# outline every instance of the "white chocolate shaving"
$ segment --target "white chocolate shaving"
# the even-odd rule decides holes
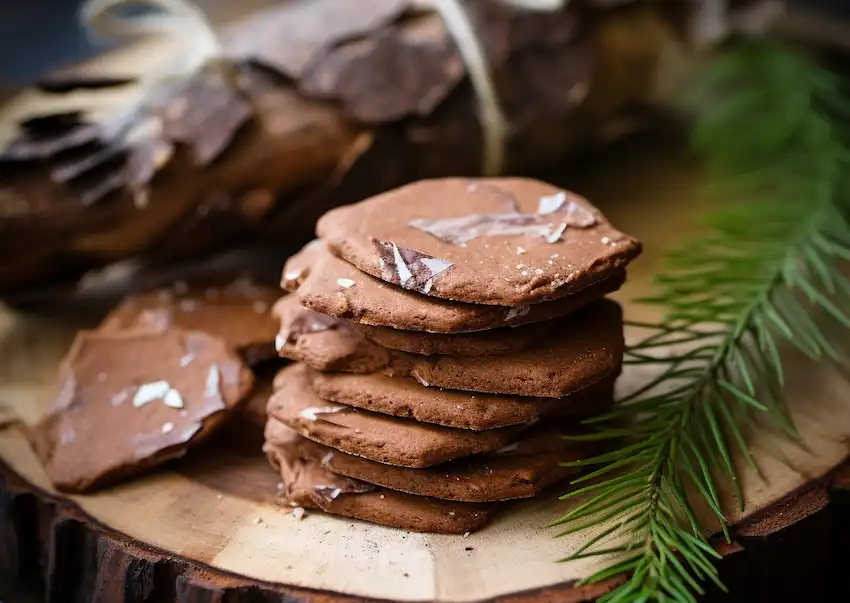
[[[133,406],[139,408],[155,400],[164,398],[171,388],[170,384],[166,381],[158,381],[141,385],[136,392],[133,399]]]
[[[177,409],[181,409],[184,408],[184,404],[183,400],[181,396],[177,390],[173,389],[169,389],[163,398],[163,401],[166,406]]]

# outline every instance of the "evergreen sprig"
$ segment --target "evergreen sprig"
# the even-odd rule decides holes
[[[595,430],[583,439],[620,439],[614,450],[578,464],[600,467],[577,480],[578,488],[561,498],[581,497],[581,502],[556,522],[566,535],[595,527],[596,533],[566,560],[618,553],[618,560],[587,580],[593,582],[626,573],[629,579],[602,599],[610,603],[658,601],[693,602],[708,580],[720,584],[706,528],[696,519],[695,500],[707,505],[727,532],[720,487],[730,483],[741,500],[736,471],[736,454],[756,466],[747,446],[745,428],[769,418],[790,437],[799,438],[781,392],[784,381],[780,342],[786,340],[813,359],[837,358],[838,354],[812,316],[822,311],[850,329],[850,282],[838,271],[837,260],[850,258],[847,177],[849,151],[838,130],[848,105],[839,79],[811,58],[773,41],[739,41],[714,58],[697,89],[702,108],[697,117],[692,141],[705,164],[711,195],[744,200],[708,214],[708,234],[668,253],[655,279],[658,295],[644,301],[662,307],[664,317],[656,323],[634,325],[650,333],[627,349],[625,362],[658,369],[657,377],[616,403],[612,411],[588,422]]]

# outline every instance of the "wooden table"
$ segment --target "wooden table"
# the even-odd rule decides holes
[[[0,432],[0,569],[45,588],[50,601],[114,601],[329,602],[364,600],[435,601],[587,601],[605,591],[611,584],[578,588],[573,583],[601,566],[597,558],[562,565],[554,562],[580,545],[582,537],[553,538],[554,531],[543,527],[567,508],[552,495],[514,505],[489,527],[468,537],[417,534],[311,513],[301,522],[274,503],[277,477],[267,466],[256,434],[235,428],[199,453],[143,479],[90,496],[61,496],[53,491],[18,426],[11,425]],[[812,452],[783,444],[786,463],[769,454],[766,437],[756,434],[752,443],[768,482],[744,470],[742,482],[748,503],[742,513],[729,508],[735,542],[717,545],[724,555],[722,571],[736,601],[820,601],[830,589],[830,601],[850,600],[849,556],[850,544],[850,472],[841,468],[850,448],[850,386],[841,373],[828,364],[814,365],[789,354],[788,387],[795,418]],[[649,278],[663,248],[696,232],[695,212],[708,205],[695,197],[698,169],[674,144],[640,139],[621,146],[593,162],[574,162],[557,179],[594,199],[618,226],[644,240],[646,251],[630,273],[629,283],[618,295],[630,318],[647,318],[653,311],[627,301],[649,290]],[[79,323],[67,318],[30,318],[0,313],[0,399],[25,421],[35,421],[51,392],[54,372]],[[623,388],[640,382],[645,376],[628,370],[621,379]]]

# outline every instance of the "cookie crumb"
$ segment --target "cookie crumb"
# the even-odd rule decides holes
[[[352,280],[347,278],[338,278],[336,281],[337,285],[344,288],[349,288],[353,287],[356,283]]]
[[[538,268],[539,269],[535,269],[535,273],[536,275],[540,275],[544,274],[544,272],[543,270]]]
[[[463,534],[463,538],[465,538],[469,537],[471,533],[468,531]]]
[[[454,516],[457,514],[453,511],[449,511],[448,514],[450,516]]]
[[[475,549],[472,547],[465,547],[464,551],[472,551]]]
[[[383,494],[381,494],[380,497],[380,499],[383,499],[381,500],[385,499],[385,495]]]
[[[162,425],[162,432],[163,434],[167,434],[174,430],[174,423],[170,422],[167,422]]]
[[[611,239],[610,238],[606,236],[607,237],[602,237],[600,240],[600,242],[604,244],[608,244],[611,243]]]
[[[526,253],[526,251],[525,249],[521,247],[517,247],[516,252],[517,255],[521,255],[525,253]]]
[[[403,577],[407,578],[408,576],[409,578],[409,574],[407,573],[403,573]]]
[[[293,509],[292,513],[294,517],[298,520],[302,520],[305,515],[305,509],[302,507],[298,506]]]

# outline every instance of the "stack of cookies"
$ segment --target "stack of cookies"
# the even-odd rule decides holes
[[[319,220],[316,239],[287,262],[281,284],[291,294],[280,299],[272,310],[282,325],[275,345],[282,357],[298,361],[279,372],[267,409],[266,450],[291,504],[410,530],[464,534],[484,526],[501,501],[534,496],[575,470],[560,464],[595,453],[592,448],[560,437],[577,429],[578,420],[610,406],[624,349],[620,306],[602,297],[623,285],[626,265],[640,253],[640,243],[613,228],[593,206],[578,196],[538,181],[522,179],[425,180],[328,213]]]

